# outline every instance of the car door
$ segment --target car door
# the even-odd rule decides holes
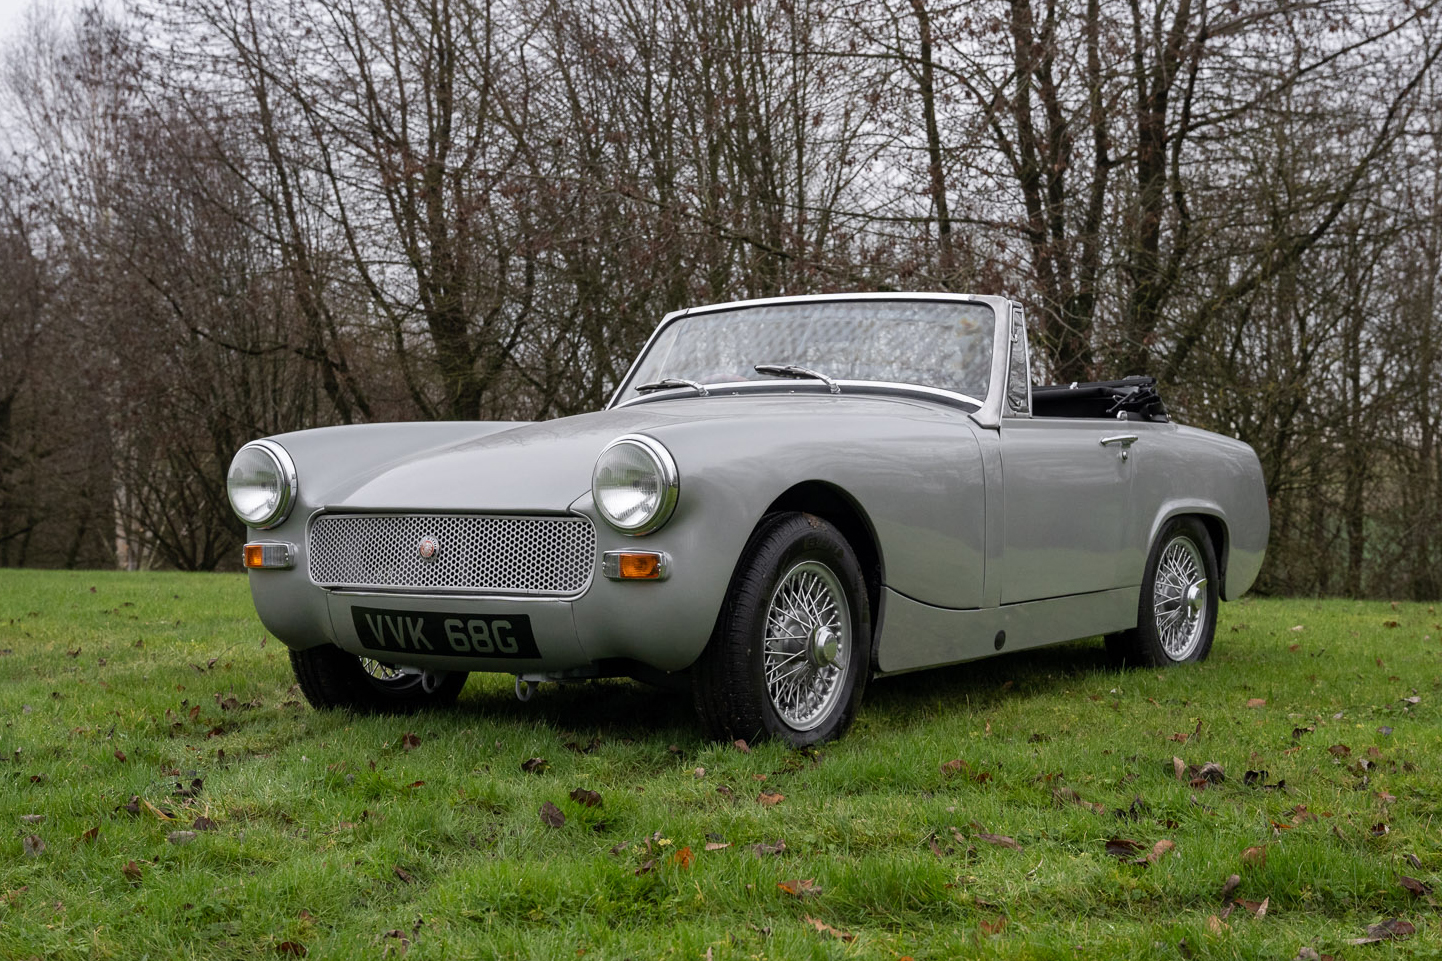
[[[1139,436],[1128,422],[1105,419],[1012,417],[1004,418],[1000,428],[1004,503],[1001,604],[1109,590],[1123,585],[1120,557],[1127,538],[1129,516],[1127,510],[1133,471],[1130,448]]]

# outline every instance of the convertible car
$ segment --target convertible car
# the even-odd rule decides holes
[[[1246,443],[1171,422],[1151,379],[1033,387],[1022,306],[1001,297],[893,293],[779,298],[693,308],[666,315],[604,410],[545,422],[371,424],[302,431],[255,440],[237,452],[228,475],[230,502],[253,533],[243,552],[255,604],[266,629],[287,645],[301,690],[315,708],[404,711],[454,701],[471,671],[514,673],[523,700],[542,682],[618,676],[689,686],[702,725],[717,738],[777,737],[799,746],[837,737],[856,714],[868,679],[1101,634],[1122,659],[1156,667],[1202,660],[1211,649],[1219,599],[1239,597],[1259,573],[1269,516],[1259,461]]]

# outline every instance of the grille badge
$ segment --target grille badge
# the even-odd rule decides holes
[[[440,547],[439,543],[433,536],[424,536],[420,540],[417,546],[417,550],[420,556],[425,559],[432,559],[438,554]]]

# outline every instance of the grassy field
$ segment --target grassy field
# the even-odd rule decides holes
[[[810,754],[759,744],[748,752],[700,740],[684,698],[621,682],[543,690],[527,705],[515,701],[508,678],[473,677],[458,710],[406,719],[313,713],[293,688],[284,646],[265,637],[240,576],[0,571],[0,958],[902,958],[1272,957],[1438,957],[1442,932],[1431,894],[1409,892],[1402,878],[1442,888],[1442,616],[1425,604],[1251,600],[1224,606],[1214,656],[1203,666],[1165,672],[1108,670],[1097,641],[877,682],[849,736]],[[1356,947],[1349,943],[1391,917],[1416,927],[1411,937]],[[1113,838],[1138,842],[1125,861],[1107,852]],[[1229,914],[1222,889],[1231,874],[1240,875]],[[1207,762],[1221,766],[1223,781],[1202,777]]]

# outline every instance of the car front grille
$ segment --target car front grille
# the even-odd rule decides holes
[[[449,591],[546,596],[577,595],[588,586],[595,563],[596,534],[589,519],[574,515],[532,517],[455,514],[322,514],[311,523],[309,538],[309,574],[317,585],[334,588],[410,591]],[[435,549],[431,557],[423,557],[422,546]]]

